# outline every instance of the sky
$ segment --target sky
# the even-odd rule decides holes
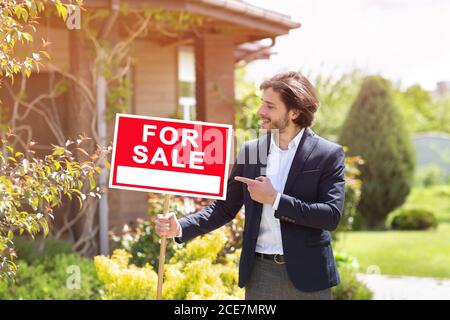
[[[276,44],[272,51],[276,53],[271,59],[252,62],[248,69],[248,79],[259,82],[280,71],[299,70],[307,74],[316,74],[321,73],[338,75],[357,67],[371,74],[378,73],[405,86],[417,83],[429,90],[435,89],[437,81],[450,81],[450,0],[246,0],[246,2],[265,8],[290,15],[293,20],[301,23],[302,27],[291,31],[289,35],[278,37]]]

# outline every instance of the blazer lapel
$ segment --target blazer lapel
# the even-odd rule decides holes
[[[296,151],[296,153],[292,162],[288,176],[283,193],[289,194],[296,180],[297,175],[302,171],[305,164],[317,143],[318,139],[313,131],[306,127]]]

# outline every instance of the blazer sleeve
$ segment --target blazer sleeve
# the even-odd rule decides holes
[[[319,192],[318,201],[313,203],[304,201],[294,197],[282,194],[277,210],[274,212],[275,217],[283,221],[313,228],[322,229],[332,231],[336,229],[339,223],[342,213],[345,195],[345,157],[343,148],[339,147],[330,155],[325,164],[322,175],[319,182]]]
[[[174,239],[178,243],[182,243],[190,240],[200,235],[205,234],[222,226],[231,221],[237,214],[243,205],[243,188],[242,184],[234,179],[234,177],[243,175],[243,167],[245,163],[246,144],[244,144],[240,151],[238,156],[233,166],[227,182],[227,191],[225,200],[217,200],[210,205],[195,213],[182,218],[179,220],[182,230],[182,236]]]

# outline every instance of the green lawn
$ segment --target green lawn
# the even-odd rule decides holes
[[[361,267],[360,271],[365,273],[369,266],[378,266],[382,274],[395,275],[429,276],[429,277],[450,278],[450,187],[432,187],[427,189],[414,189],[406,203],[427,207],[435,211],[440,224],[436,230],[426,231],[360,231],[341,234],[339,241],[335,244],[336,249],[357,257]]]
[[[435,186],[427,188],[417,188],[413,189],[409,196],[407,200],[407,204],[422,206],[431,210],[435,212],[437,219],[441,222],[445,222],[450,223],[450,186]]]

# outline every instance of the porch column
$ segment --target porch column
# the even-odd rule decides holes
[[[232,35],[228,34],[209,34],[195,40],[196,99],[196,104],[197,120],[204,121],[230,124],[234,124],[235,111],[234,104],[234,45]]]

